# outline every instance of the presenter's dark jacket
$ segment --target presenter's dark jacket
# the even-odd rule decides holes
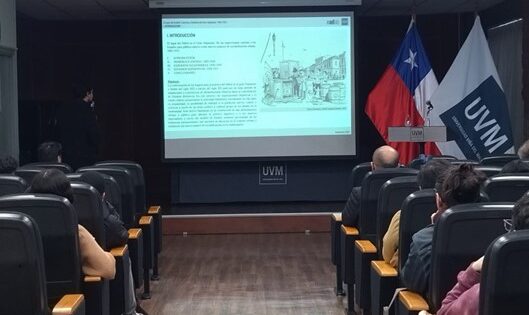
[[[434,229],[434,225],[432,224],[413,234],[409,255],[403,268],[402,273],[402,280],[405,286],[409,289],[420,294],[424,297],[429,296],[431,267],[432,245]]]
[[[63,161],[76,169],[83,166],[91,165],[97,161],[98,156],[99,136],[97,122],[97,117],[95,111],[90,104],[79,99],[71,103],[64,105],[59,115],[60,133],[60,137],[63,149]]]
[[[361,187],[353,187],[351,192],[346,203],[345,207],[342,212],[342,221],[343,225],[356,227],[358,224],[359,214],[361,191]]]

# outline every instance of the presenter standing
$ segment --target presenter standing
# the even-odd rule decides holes
[[[80,167],[94,164],[98,159],[99,133],[95,109],[94,94],[93,88],[87,85],[75,85],[73,88],[74,100],[64,106],[60,114],[61,140],[63,147],[63,151],[64,161],[75,169]]]

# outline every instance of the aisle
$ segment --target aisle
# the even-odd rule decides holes
[[[170,236],[164,238],[164,249],[160,259],[161,280],[151,284],[152,299],[141,303],[150,315],[167,314],[227,315],[232,314],[333,314],[341,315],[345,314],[341,298],[337,298],[333,293],[334,269],[330,261],[330,234],[267,234]]]

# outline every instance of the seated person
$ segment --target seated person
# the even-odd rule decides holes
[[[407,288],[424,296],[428,296],[429,290],[429,282],[431,270],[431,261],[432,243],[435,224],[440,216],[449,208],[458,204],[473,203],[478,201],[480,197],[480,187],[486,176],[482,172],[474,170],[473,166],[469,164],[462,164],[459,166],[453,166],[444,175],[446,176],[441,186],[436,183],[436,197],[437,211],[432,214],[432,224],[424,228],[413,235],[408,258],[403,268],[401,278],[404,284]]]
[[[398,166],[399,159],[399,155],[397,151],[393,148],[387,145],[379,147],[373,154],[371,163],[373,172],[377,169],[388,168],[394,168]],[[344,225],[349,226],[356,226],[358,223],[359,211],[361,192],[361,187],[353,187],[351,192],[346,203],[345,207],[342,212],[342,221]]]
[[[87,171],[81,175],[80,180],[92,186],[100,193],[102,201],[107,248],[119,247],[127,244],[128,238],[128,232],[118,213],[112,205],[106,198],[105,183],[105,179],[101,173],[94,171]],[[137,303],[135,295],[133,280],[132,270],[129,269],[127,281],[128,281],[130,290],[128,293],[128,297],[125,315],[145,315],[147,314]],[[136,310],[137,310],[143,313],[137,313]]]
[[[484,257],[472,262],[465,271],[461,271],[457,277],[457,283],[444,299],[441,307],[436,315],[479,315],[479,310],[480,280],[481,276],[480,274]],[[513,208],[511,223],[509,231],[529,229],[529,195],[525,194],[517,202]]]
[[[10,155],[0,156],[0,174],[11,174],[16,170],[18,166],[18,161],[12,156]]]
[[[80,180],[94,187],[101,196],[103,211],[105,232],[106,236],[106,244],[107,248],[112,248],[122,246],[128,243],[128,233],[119,215],[113,206],[106,199],[105,185],[104,178],[101,174],[95,171],[89,171],[83,173],[80,178]]]
[[[400,210],[398,210],[392,218],[387,231],[384,236],[383,241],[382,253],[384,261],[395,268],[398,264],[398,248],[399,240]],[[440,178],[440,174],[450,167],[451,163],[446,160],[439,159],[437,160],[431,160],[422,166],[417,176],[417,181],[420,189],[425,189],[434,188],[437,178]]]
[[[40,145],[38,149],[38,162],[62,163],[62,146],[60,143],[51,141],[52,142],[45,142]]]
[[[529,171],[529,162],[525,162],[521,160],[514,160],[504,165],[500,172],[500,174],[509,173],[528,173]]]
[[[111,253],[104,251],[97,243],[94,238],[82,225],[78,225],[79,237],[79,246],[81,258],[82,270],[84,275],[97,276],[108,279],[113,279],[115,275],[115,260]],[[31,193],[44,193],[53,194],[67,198],[74,205],[73,192],[69,180],[60,170],[54,169],[48,169],[43,171],[35,176],[28,191]]]

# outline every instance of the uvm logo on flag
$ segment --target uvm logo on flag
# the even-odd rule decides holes
[[[491,76],[469,94],[459,103],[440,115],[441,120],[455,137],[454,139],[467,159],[479,160],[487,156],[505,154],[513,145],[513,141],[511,137],[510,123],[508,114],[500,111],[507,108],[506,100],[503,92],[500,87],[492,76]]]

